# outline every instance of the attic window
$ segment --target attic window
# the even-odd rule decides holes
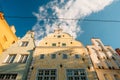
[[[61,35],[56,36],[59,38],[61,38]]]
[[[52,43],[52,46],[56,46],[56,43]]]

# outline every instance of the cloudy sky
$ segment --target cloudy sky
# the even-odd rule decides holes
[[[14,25],[16,29],[16,35],[21,37],[29,30],[34,30],[36,35],[35,36],[36,39],[39,40],[46,35],[52,32],[53,32],[53,30],[59,27],[63,29],[63,31],[68,33],[72,35],[73,37],[82,42],[85,46],[89,44],[91,44],[90,40],[92,37],[99,38],[102,40],[105,45],[110,45],[114,48],[120,47],[120,9],[119,11],[120,5],[120,1],[118,0],[0,0],[0,12],[1,10],[4,14],[5,18],[7,21],[9,25]]]

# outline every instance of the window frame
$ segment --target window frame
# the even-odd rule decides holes
[[[62,59],[67,59],[68,57],[68,55],[66,54],[62,54]]]
[[[43,59],[45,58],[45,54],[40,54],[40,57],[38,58]]]
[[[0,73],[0,80],[2,79],[2,80],[16,80],[18,75],[17,73]],[[3,76],[1,77],[1,76]],[[9,75],[9,76],[8,76]],[[3,77],[3,78],[2,78]],[[10,78],[10,79],[9,79]]]
[[[62,43],[62,47],[66,47],[66,43]]]
[[[56,43],[52,43],[52,47],[56,47]]]
[[[7,58],[5,59],[4,63],[13,63],[17,55],[18,54],[8,54]],[[11,59],[12,59],[12,60],[11,61]]]
[[[66,69],[66,80],[71,80],[68,78],[72,78],[72,80],[77,80],[75,78],[80,78],[78,80],[81,80],[81,76],[82,78],[85,77],[85,80],[88,80],[87,73],[85,69]],[[70,75],[68,72],[69,70],[71,73]],[[75,71],[79,72],[76,74]],[[84,72],[84,76],[83,74]]]
[[[22,41],[20,45],[22,47],[27,47],[29,43],[29,41]]]
[[[80,59],[80,54],[75,54],[75,59]]]
[[[26,63],[29,57],[29,54],[20,54],[20,56],[18,60],[18,63]],[[26,57],[27,55],[27,59]],[[21,58],[22,56],[22,60]],[[25,59],[25,60],[24,61],[24,59]]]
[[[51,59],[55,59],[56,58],[56,54],[51,54]]]
[[[41,69],[37,69],[36,78],[36,80],[40,80],[37,78],[40,77],[43,79],[41,80],[45,80],[42,78],[48,77],[49,79],[50,80],[51,77],[55,77],[55,80],[58,80],[57,71],[57,69]],[[41,70],[43,72],[40,76],[39,74],[39,70]],[[55,74],[54,75],[50,74],[52,73],[52,70],[56,71],[55,72]],[[45,75],[45,71],[49,71],[48,75]]]

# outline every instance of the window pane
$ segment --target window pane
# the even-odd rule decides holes
[[[23,56],[22,54],[19,60],[20,63],[26,63],[28,56],[27,54],[23,54]]]
[[[63,54],[63,59],[67,59],[67,54]]]
[[[0,72],[0,80],[15,80],[17,76],[17,74],[11,74],[5,73],[7,74],[1,74]]]
[[[52,43],[52,46],[56,46],[56,43]]]
[[[23,41],[21,45],[22,47],[26,47],[28,45],[28,41]]]
[[[38,72],[37,77],[38,75],[37,80],[56,80],[57,79],[56,70],[54,69],[42,69],[38,70]]]
[[[12,63],[14,60],[16,56],[16,54],[10,54],[7,59],[6,62],[7,63]]]
[[[75,54],[75,58],[77,59],[81,57],[80,56],[79,54]]]
[[[44,59],[44,54],[41,54],[40,57],[40,59]]]
[[[62,47],[63,45],[65,48],[66,44],[67,43],[62,43]]]
[[[86,77],[85,69],[67,69],[67,80],[87,80],[87,75]]]
[[[51,58],[54,59],[56,58],[56,54],[51,54]]]

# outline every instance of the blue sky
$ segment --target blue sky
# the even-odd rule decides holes
[[[80,40],[84,45],[91,44],[91,42],[90,40],[92,37],[99,38],[102,40],[105,45],[110,45],[114,48],[120,47],[120,12],[119,7],[120,9],[120,2],[119,0],[112,3],[112,4],[106,7],[105,8],[105,9],[100,11],[96,13],[92,13],[92,14],[86,17],[85,18],[85,19],[94,20],[106,20],[115,21],[119,21],[119,22],[113,22],[95,21],[80,21],[80,24],[81,28],[84,32],[76,38],[78,39],[76,40]],[[50,0],[0,0],[0,11],[4,12],[5,19],[6,19],[9,25],[14,25],[16,29],[16,35],[22,37],[27,31],[32,29],[32,27],[36,24],[37,20],[37,19],[33,14],[33,12],[39,12],[39,7],[42,6],[46,5],[49,1]],[[26,18],[22,18],[23,17],[28,17]],[[18,18],[19,16],[20,18]]]

